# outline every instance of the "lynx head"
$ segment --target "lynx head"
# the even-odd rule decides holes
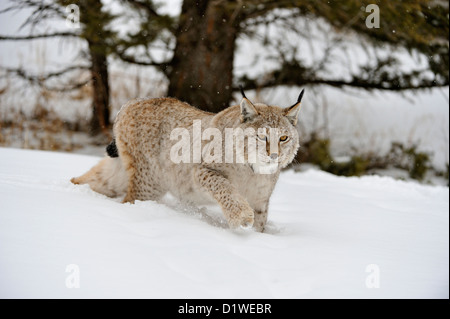
[[[245,158],[252,169],[255,173],[266,174],[272,174],[291,163],[295,156],[299,147],[299,139],[298,132],[296,128],[297,121],[304,89],[300,94],[296,103],[287,108],[281,108],[277,106],[270,106],[259,103],[253,103],[246,97],[241,87],[243,97],[240,106],[240,125],[243,129],[252,128],[246,132],[254,132],[254,136],[247,135],[249,141],[253,139],[256,143],[256,148],[249,147],[250,144],[246,143],[245,152]]]

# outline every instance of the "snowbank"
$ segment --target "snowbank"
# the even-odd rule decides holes
[[[198,298],[449,298],[449,188],[396,181],[387,177],[344,178],[313,170],[302,173],[283,172],[271,201],[269,219],[269,232],[261,234],[250,231],[231,231],[224,226],[224,221],[216,208],[195,212],[180,208],[168,197],[166,205],[149,202],[139,202],[134,205],[124,204],[93,192],[88,187],[71,185],[69,179],[84,172],[98,161],[97,157],[0,148],[0,297],[64,298],[101,297]]]

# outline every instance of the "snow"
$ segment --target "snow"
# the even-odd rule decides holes
[[[98,161],[98,157],[0,148],[0,298],[132,298],[409,298],[449,298],[449,192],[447,187],[422,185],[412,182],[397,181],[388,177],[368,176],[360,178],[338,177],[316,170],[299,173],[288,171],[282,173],[270,203],[268,233],[227,229],[216,206],[200,211],[179,207],[171,197],[166,198],[166,204],[139,202],[133,205],[124,204],[91,191],[88,186],[73,186],[68,179],[84,172]],[[79,275],[79,289],[73,279]]]

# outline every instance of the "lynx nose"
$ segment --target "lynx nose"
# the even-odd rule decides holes
[[[270,157],[272,160],[276,160],[278,158],[278,154],[276,153],[272,153],[270,156]]]

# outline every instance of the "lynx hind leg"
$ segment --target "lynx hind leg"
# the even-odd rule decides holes
[[[126,195],[122,203],[133,203],[137,200],[144,201],[149,200],[158,201],[166,194],[166,190],[162,188],[158,181],[153,178],[151,178],[149,173],[143,173],[138,171],[133,173],[128,183]]]
[[[124,199],[123,198],[123,203],[134,203],[134,202],[136,198],[136,194],[135,175],[136,175],[135,162],[132,156],[126,151],[121,151],[119,155],[121,159],[128,178],[128,181],[126,191],[126,195]],[[119,141],[115,142],[118,143]]]
[[[157,201],[161,199],[167,191],[162,187],[162,180],[158,178],[159,174],[154,166],[155,164],[146,159],[145,156],[141,155],[134,156],[128,152],[125,147],[119,147],[120,153],[119,158],[121,158],[123,163],[124,169],[127,175],[128,181],[126,189],[126,195],[122,203],[133,203],[137,200],[152,200]],[[115,142],[120,144],[120,139]]]
[[[127,181],[127,177],[119,159],[115,159],[108,157],[104,158],[87,172],[83,176],[72,178],[71,181],[74,184],[88,184],[92,190],[110,197],[115,197],[124,194],[126,190]]]

